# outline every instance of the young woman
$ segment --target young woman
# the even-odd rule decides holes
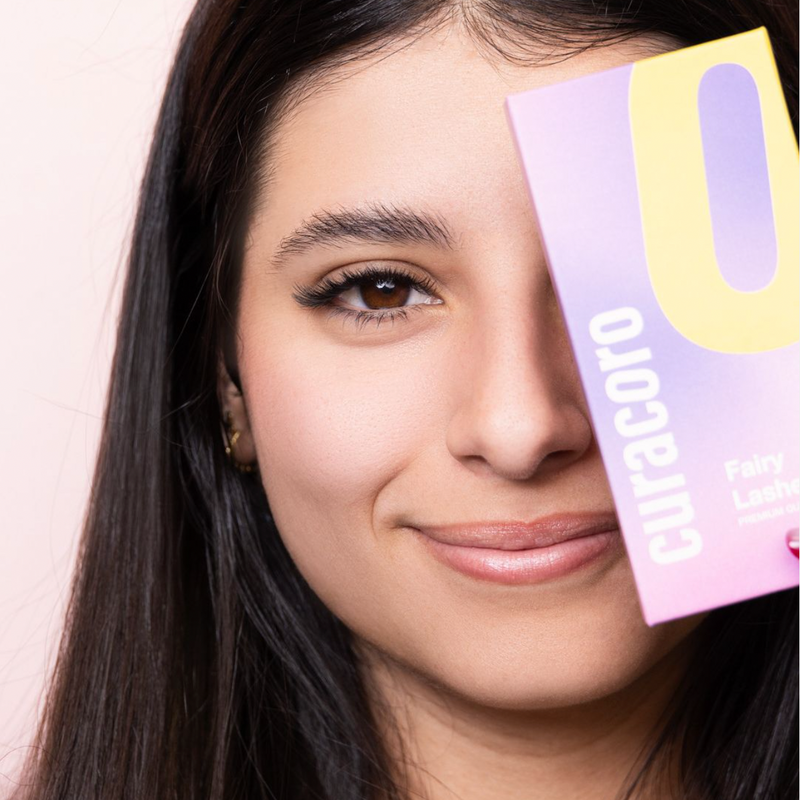
[[[38,744],[18,797],[28,800],[144,798],[539,799],[674,798],[770,800],[797,796],[797,592],[784,592],[649,628],[643,621],[610,493],[503,110],[506,95],[766,24],[796,122],[796,6],[742,1],[482,0],[201,0],[187,25],[163,102],[136,221],[101,450],[63,644]],[[556,558],[521,581],[463,575],[438,559],[436,541],[520,544],[524,533],[541,545],[586,533],[593,555],[571,570]]]

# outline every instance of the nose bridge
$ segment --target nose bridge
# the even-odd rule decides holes
[[[561,465],[580,457],[591,442],[591,428],[575,393],[580,391],[577,381],[571,379],[571,369],[564,356],[570,353],[556,307],[542,298],[542,283],[525,280],[525,289],[518,280],[515,288],[474,307],[465,333],[459,340],[458,404],[450,421],[447,437],[449,448],[454,457],[470,462],[484,461],[495,471],[512,479],[525,479],[541,471],[548,456],[559,452]]]
[[[494,425],[527,425],[532,427],[537,418],[551,412],[557,403],[558,387],[555,380],[552,353],[548,352],[546,330],[533,302],[526,296],[523,300],[519,297],[478,309],[464,345],[469,369],[467,375],[470,385],[468,395],[481,413],[488,415]]]

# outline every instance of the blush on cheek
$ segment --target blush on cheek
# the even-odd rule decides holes
[[[297,343],[283,342],[283,347],[292,347],[293,358],[268,359],[263,351],[247,385],[248,411],[262,472],[271,503],[279,503],[291,493],[305,508],[313,506],[322,517],[319,522],[360,511],[370,515],[375,499],[381,489],[408,464],[431,437],[424,421],[430,422],[430,404],[427,396],[419,391],[419,375],[410,375],[398,362],[376,351],[372,353],[320,346],[316,342],[297,349]],[[285,514],[292,514],[291,508],[284,507]]]

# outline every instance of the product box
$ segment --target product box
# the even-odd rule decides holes
[[[800,501],[800,281],[798,150],[766,30],[762,28],[506,98],[506,110],[547,254],[551,277],[564,315],[636,581],[645,621],[651,625],[798,585],[798,561],[785,544],[786,530],[797,526]]]

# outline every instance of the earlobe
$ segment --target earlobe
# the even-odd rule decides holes
[[[243,394],[236,386],[224,364],[220,359],[218,370],[218,397],[221,415],[223,441],[226,453],[236,468],[244,472],[252,472],[257,468],[255,447]]]
[[[226,442],[225,451],[232,463],[239,471],[248,473],[257,470],[257,462],[244,462],[240,460],[239,449],[237,446],[240,442],[241,432],[234,427],[232,419],[232,412],[229,410],[225,412],[226,434]]]

